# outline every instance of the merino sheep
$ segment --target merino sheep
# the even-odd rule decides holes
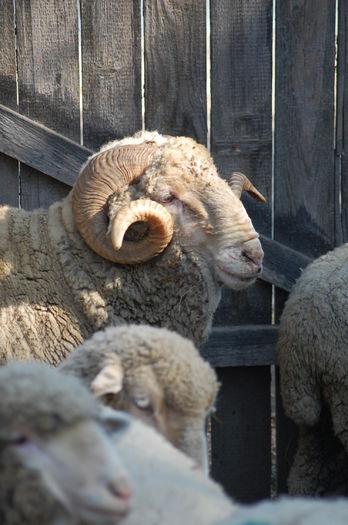
[[[2,362],[13,358],[23,360],[33,358],[57,364],[74,348],[94,332],[108,325],[140,323],[166,327],[190,338],[199,346],[209,333],[213,315],[219,302],[222,283],[236,291],[248,286],[261,274],[263,253],[257,234],[240,200],[243,188],[259,200],[265,200],[243,174],[234,173],[229,184],[219,177],[207,150],[190,138],[162,136],[156,132],[142,132],[136,136],[109,143],[87,161],[69,195],[46,210],[41,209],[30,212],[5,206],[0,208],[0,358]]]
[[[215,402],[218,386],[215,372],[211,366],[203,360],[191,341],[166,329],[140,325],[109,327],[102,331],[96,333],[70,354],[68,358],[59,365],[60,371],[74,374],[104,402],[116,409],[125,411],[153,426],[168,438],[172,444],[195,459],[200,466],[206,467],[206,450],[205,421]]]
[[[101,407],[83,385],[73,377],[66,377],[47,365],[39,363],[13,363],[0,369],[0,525],[77,525],[83,523],[97,525],[113,525],[129,511],[130,486],[128,475],[118,459],[114,443],[103,430],[103,425],[107,423],[115,432],[128,425],[129,417],[119,414],[108,414],[107,422],[101,415]]]
[[[280,322],[278,348],[282,399],[286,413],[300,428],[300,438],[295,460],[288,481],[290,494],[307,495],[348,494],[348,342],[348,243],[318,258],[306,268],[293,289],[285,306]]]
[[[152,428],[135,419],[117,441],[116,446],[132,479],[133,497],[131,512],[122,520],[122,525],[178,525],[212,525],[230,515],[234,513],[237,506],[224,492],[220,485],[205,476],[201,470],[196,468],[191,459],[175,448],[161,435]]]
[[[241,506],[226,519],[215,523],[214,525],[329,525],[346,525],[348,521],[348,500],[342,498],[325,500],[313,498],[290,497],[284,496],[274,501],[264,501],[254,504]]]

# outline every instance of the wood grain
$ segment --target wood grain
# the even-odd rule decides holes
[[[80,130],[78,33],[78,19],[77,4],[75,0],[67,0],[63,2],[56,0],[39,0],[32,2],[17,0],[16,5],[18,55],[19,111],[25,115],[79,142]],[[52,202],[65,196],[70,188],[26,167],[21,166],[21,206],[27,209],[49,206]]]
[[[16,110],[17,103],[16,98],[16,74],[15,51],[15,35],[14,12],[13,3],[6,0],[0,0],[0,28],[1,42],[0,65],[0,103]],[[19,185],[18,162],[4,155],[0,155],[0,204],[8,204],[14,206],[18,206],[19,200]]]
[[[339,9],[338,55],[337,78],[337,126],[336,141],[337,191],[334,193],[340,195],[340,201],[335,208],[340,211],[335,216],[339,218],[336,222],[336,244],[340,244],[348,241],[348,124],[347,120],[348,108],[348,8],[345,2],[340,2]]]
[[[276,364],[276,346],[278,335],[278,327],[270,325],[246,325],[242,326],[223,328],[214,328],[208,340],[200,349],[201,355],[215,367],[265,366]]]
[[[251,502],[269,497],[271,479],[270,475],[271,453],[270,442],[271,424],[265,430],[265,421],[270,423],[270,367],[262,367],[218,368],[218,378],[221,384],[217,402],[217,412],[211,417],[212,431],[212,478],[222,481],[226,492],[238,502]],[[257,444],[254,442],[257,435]]]
[[[84,144],[88,147],[98,149],[100,145],[112,139],[121,138],[132,134],[140,129],[142,125],[141,106],[141,21],[140,0],[134,0],[130,2],[115,0],[101,0],[97,2],[81,0],[82,57],[82,66],[83,78],[82,82],[83,102],[83,128]]]
[[[86,148],[58,133],[18,113],[11,110],[4,106],[0,105],[0,151],[16,159],[40,172],[69,186],[73,186],[81,167],[93,151]],[[17,140],[19,136],[22,140]]]
[[[183,0],[179,2],[174,2],[170,0],[144,0],[145,44],[145,80],[146,128],[151,129],[157,129],[162,132],[172,135],[187,135],[206,145],[207,136],[206,91],[206,21],[205,2],[198,0]]]
[[[300,252],[311,257],[316,257],[334,247],[335,231],[334,160],[333,140],[334,136],[334,77],[335,55],[335,0],[309,0],[311,1],[280,2],[277,9],[276,100],[275,195],[275,239]],[[308,30],[309,19],[311,30]]]

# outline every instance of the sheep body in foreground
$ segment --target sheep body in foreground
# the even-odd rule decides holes
[[[233,176],[231,186],[219,177],[207,149],[186,137],[165,137],[155,132],[144,132],[136,136],[113,142],[91,157],[83,168],[70,194],[47,210],[26,211],[8,207],[0,207],[0,360],[33,358],[56,364],[81,342],[97,330],[107,326],[134,322],[166,327],[192,339],[197,346],[207,337],[220,296],[221,284],[237,290],[250,286],[260,274],[263,255],[258,236],[240,200],[243,188],[262,200],[256,189],[242,177]]]
[[[105,421],[101,419],[101,408],[90,393],[74,377],[64,377],[57,371],[43,364],[33,363],[13,363],[0,369],[0,525],[77,525],[81,523],[97,525],[113,525],[129,511],[130,485],[128,475],[118,459],[114,443],[103,431]],[[116,413],[106,419],[115,431],[128,424],[126,417]]]
[[[284,496],[276,500],[268,501],[264,501],[250,505],[242,505],[229,517],[225,520],[219,521],[214,525],[329,525],[345,525],[348,520],[348,500],[342,498],[336,499],[321,500],[312,498],[288,497]]]
[[[233,513],[237,507],[224,493],[222,487],[212,480],[206,477],[202,471],[196,467],[192,460],[175,448],[161,435],[152,428],[135,419],[134,421],[120,437],[116,442],[117,449],[131,477],[134,492],[131,512],[122,520],[122,525],[156,525],[160,524],[171,525],[212,525]]]
[[[293,289],[285,306],[280,322],[278,348],[282,399],[286,413],[300,428],[299,445],[289,478],[289,490],[291,494],[308,495],[342,494],[347,495],[348,465],[348,401],[347,397],[348,385],[348,243],[318,258],[306,268]]]
[[[202,466],[206,465],[206,451],[205,420],[215,401],[218,385],[215,372],[209,364],[203,360],[191,341],[167,329],[140,325],[108,327],[104,330],[96,333],[70,354],[68,358],[59,365],[60,371],[74,374],[104,402],[116,409],[125,411],[155,427],[170,440],[172,444],[195,459]]]

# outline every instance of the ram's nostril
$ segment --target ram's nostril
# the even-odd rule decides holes
[[[254,264],[259,267],[258,272],[261,271],[261,266],[263,258],[263,254],[258,251],[254,250],[249,250],[245,249],[243,250],[242,251],[242,256],[243,256],[248,260]]]

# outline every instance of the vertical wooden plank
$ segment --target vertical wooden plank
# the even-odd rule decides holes
[[[145,48],[145,57],[146,67],[145,76],[146,128],[174,135],[184,135],[189,136],[206,145],[207,130],[206,117],[206,17],[205,2],[198,0],[184,0],[180,2],[175,2],[171,0],[144,0]]]
[[[276,94],[275,117],[275,221],[274,225],[275,239],[314,258],[333,247],[335,242],[335,204],[337,200],[335,193],[334,144],[334,77],[335,55],[335,0],[310,0],[306,2],[302,1],[292,2],[277,2],[276,15]],[[277,439],[277,463],[279,492],[286,490],[286,480],[292,459],[289,449],[289,424],[282,411],[282,407],[278,404]],[[276,292],[276,314],[279,319],[286,296]]]
[[[338,45],[338,76],[337,87],[338,91],[337,96],[337,136],[336,153],[338,161],[339,170],[338,185],[341,192],[341,212],[340,214],[341,242],[348,242],[348,117],[348,23],[348,9],[345,0],[340,0],[338,7],[339,20]]]
[[[277,8],[276,91],[276,117],[275,182],[275,239],[311,257],[316,257],[333,247],[335,230],[334,205],[334,83],[335,49],[335,0],[308,0],[310,1],[278,2]],[[311,27],[310,32],[308,28],[309,19]]]
[[[297,446],[298,434],[298,429],[294,422],[287,417],[284,411],[280,394],[279,377],[279,368],[276,366],[276,379],[275,383],[276,387],[276,492],[279,494],[284,494],[288,492],[287,480]]]
[[[219,442],[220,447],[212,446],[212,477],[219,480],[224,479],[224,489],[238,502],[249,502],[269,497],[270,491],[270,477],[269,466],[271,462],[271,449],[269,445],[270,435],[270,426],[267,434],[264,430],[264,422],[269,421],[270,407],[270,396],[264,396],[264,385],[267,384],[270,391],[270,369],[265,367],[240,367],[235,368],[217,368],[219,380],[222,384],[217,403],[217,411],[211,419],[213,439]],[[254,413],[250,419],[250,407],[253,407]],[[266,453],[266,458],[260,462],[260,456]],[[257,435],[257,444],[254,440]]]
[[[79,142],[80,131],[79,88],[78,33],[78,17],[76,0],[67,0],[63,2],[56,0],[34,0],[30,2],[23,0],[16,0],[18,55],[19,105],[20,112]],[[41,206],[46,207],[54,201],[66,195],[69,189],[67,186],[22,165],[21,170],[21,205],[28,209]]]
[[[109,140],[129,135],[140,129],[142,125],[141,108],[141,17],[140,0],[135,0],[131,2],[115,0],[102,0],[98,2],[91,2],[87,0],[81,0],[83,96],[83,120],[84,144],[88,147],[98,148],[102,144]]]
[[[0,103],[16,110],[16,73],[15,50],[15,36],[14,13],[13,3],[6,0],[0,0],[0,28],[1,42],[0,65],[0,82],[1,86],[0,93]],[[18,163],[14,160],[4,155],[0,154],[0,204],[9,204],[14,206],[18,206],[18,196],[19,192],[18,183]]]
[[[212,154],[221,174],[228,177],[233,170],[243,170],[269,201],[267,205],[261,205],[243,197],[245,205],[257,230],[271,236],[272,170],[272,0],[252,0],[248,2],[223,0],[211,0],[211,128]],[[213,470],[214,477],[223,484],[230,494],[242,501],[253,501],[270,495],[271,473],[271,454],[270,369],[266,367],[257,369],[246,368],[221,370],[223,381],[223,392],[220,398],[219,415],[224,421],[224,432],[215,424],[212,428],[212,453],[217,463]],[[237,293],[225,290],[222,301],[215,316],[215,325],[270,323],[272,318],[271,301],[271,286],[262,281],[245,291]],[[232,402],[241,419],[239,427],[255,431],[242,433],[244,439],[240,439],[239,428],[234,427],[234,418],[230,406]],[[232,385],[232,381],[237,385],[240,392]],[[227,452],[224,458],[221,451]]]

